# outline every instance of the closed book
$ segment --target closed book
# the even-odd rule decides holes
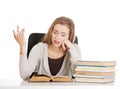
[[[84,83],[107,83],[114,82],[114,78],[87,78],[75,77],[75,82]]]
[[[94,70],[92,71],[97,70],[99,71],[100,69],[101,71],[104,70],[102,71],[107,70],[115,70],[115,67],[107,66],[103,66],[105,67],[99,66],[100,67],[96,66],[78,66],[74,69],[77,71],[85,71],[86,70],[87,71],[92,70],[90,71]]]
[[[86,71],[75,71],[75,74],[87,75],[96,76],[104,76],[111,75],[115,75],[115,71],[109,72],[98,72],[92,71],[94,72]]]
[[[85,78],[114,78],[114,75],[108,75],[102,76],[90,75],[86,75],[74,74],[74,77],[78,77]]]
[[[77,63],[77,65],[85,65],[98,66],[116,66],[116,61],[82,61],[78,60]]]

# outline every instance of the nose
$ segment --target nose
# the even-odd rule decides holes
[[[55,38],[58,39],[60,38],[60,34],[56,34]]]

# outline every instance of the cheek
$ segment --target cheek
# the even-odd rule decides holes
[[[53,35],[51,39],[53,43],[54,40],[55,38]]]
[[[61,39],[62,42],[67,39],[70,39],[67,37],[65,37]]]
[[[68,39],[69,41],[69,36],[67,36],[63,39]]]
[[[53,33],[52,38],[53,41],[56,37]]]

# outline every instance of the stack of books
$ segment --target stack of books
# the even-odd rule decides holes
[[[75,69],[75,75],[74,73],[75,82],[88,83],[88,82],[91,83],[105,83],[114,82],[115,75],[115,71],[116,61],[79,61],[78,60],[77,65]]]

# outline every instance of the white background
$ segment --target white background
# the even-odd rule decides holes
[[[0,0],[0,79],[17,79],[21,80],[20,76],[19,75],[19,47],[15,40],[14,39],[12,32],[13,28],[15,31],[18,24],[21,28],[25,28],[25,37],[26,41],[27,41],[29,34],[33,32],[44,32],[46,33],[49,27],[55,18],[59,17],[60,16],[65,16],[70,18],[74,21],[76,30],[76,34],[79,40],[79,45],[81,49],[82,55],[82,60],[97,60],[95,61],[102,60],[102,61],[109,60],[113,60],[117,61],[116,72],[116,81],[120,82],[119,80],[120,78],[120,72],[119,74],[120,66],[119,68],[120,62],[120,1],[118,0]]]

